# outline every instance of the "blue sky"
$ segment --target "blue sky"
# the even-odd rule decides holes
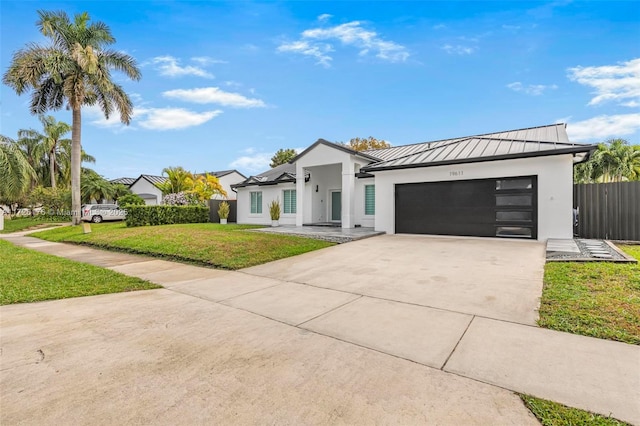
[[[44,42],[35,25],[37,9],[63,10],[71,15],[87,10],[93,20],[107,22],[117,40],[114,47],[135,57],[144,75],[138,83],[116,76],[136,105],[134,119],[129,127],[119,124],[117,116],[106,121],[93,107],[83,111],[83,148],[98,159],[93,167],[107,178],[161,173],[163,167],[179,165],[196,172],[235,168],[248,175],[267,169],[270,156],[279,148],[304,148],[319,138],[347,142],[350,138],[373,136],[396,145],[562,122],[566,122],[573,142],[596,142],[620,136],[640,144],[640,3],[634,1],[480,2],[290,2],[14,1],[1,0],[1,71],[6,72],[13,52],[31,42]],[[0,134],[15,137],[19,128],[38,128],[39,121],[28,113],[28,94],[19,97],[3,84]],[[62,110],[52,115],[71,123],[70,111]]]

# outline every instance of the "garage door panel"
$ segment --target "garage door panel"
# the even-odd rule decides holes
[[[413,233],[443,235],[457,235],[490,237],[503,236],[525,238],[536,238],[535,222],[535,207],[536,203],[535,176],[534,177],[510,178],[402,184],[395,185],[396,233]]]

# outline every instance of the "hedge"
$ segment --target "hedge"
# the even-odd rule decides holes
[[[127,211],[126,221],[126,225],[130,227],[150,225],[158,225],[188,223],[201,223],[209,221],[209,208],[204,206],[180,206],[160,205],[146,206],[129,205],[125,207]]]

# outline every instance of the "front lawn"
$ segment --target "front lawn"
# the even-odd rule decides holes
[[[49,217],[35,216],[33,217],[20,217],[11,219],[5,218],[4,223],[4,230],[0,231],[0,233],[8,233],[20,231],[40,227],[56,226],[60,224],[52,221]]]
[[[597,262],[582,263],[574,262],[552,262],[545,265],[544,288],[541,303],[539,325],[546,328],[594,337],[619,341],[639,345],[640,341],[640,264]],[[623,251],[640,260],[640,245],[620,247]]]
[[[16,246],[0,239],[0,305],[58,299],[137,290],[159,288],[159,286],[137,278],[129,277],[113,271],[86,264],[80,263]]]
[[[257,227],[246,225],[223,225],[211,223],[132,227],[127,228],[125,223],[91,224],[92,232],[84,235],[80,226],[68,227],[35,233],[33,236],[52,241],[86,244],[103,248],[150,255],[232,270],[253,266],[323,248],[334,244],[307,238],[246,231]]]
[[[579,425],[590,426],[623,426],[628,424],[610,417],[606,417],[588,412],[583,410],[568,407],[561,404],[541,399],[526,395],[519,395],[525,404],[539,420],[543,426],[575,426]]]

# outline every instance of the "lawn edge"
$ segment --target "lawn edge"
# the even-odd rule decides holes
[[[539,416],[534,409],[535,408],[528,399],[533,399],[547,403],[557,404],[558,405],[565,409],[585,413],[596,417],[602,420],[608,420],[613,423],[617,422],[620,426],[632,426],[631,424],[618,419],[611,416],[612,415],[606,416],[601,414],[595,413],[591,411],[569,406],[558,402],[538,397],[528,394],[516,392],[516,393],[525,406],[535,417],[540,423],[544,425],[546,423],[543,423],[544,418]]]

